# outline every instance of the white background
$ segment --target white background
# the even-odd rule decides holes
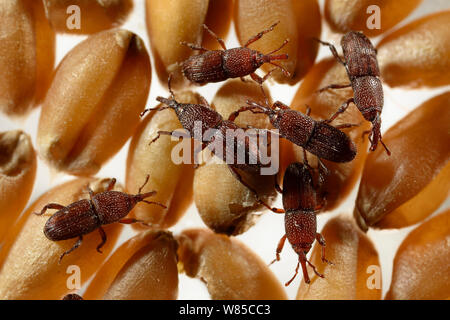
[[[262,259],[268,263],[274,258],[275,250],[280,237],[284,234],[284,225],[283,216],[267,212],[258,220],[257,224],[244,234],[237,237],[258,254]],[[384,132],[397,121],[424,101],[450,88],[446,87],[430,90],[412,90],[392,89],[384,86],[385,103],[382,118],[382,131]],[[379,253],[382,268],[383,284],[383,297],[389,287],[392,269],[392,261],[398,247],[402,240],[413,227],[409,227],[401,230],[369,231],[368,235],[373,241]],[[67,175],[55,172],[39,159],[37,178],[29,204],[51,187],[73,178]],[[36,108],[26,119],[13,121],[0,113],[0,131],[22,129],[31,135],[35,146],[40,109]],[[135,8],[122,28],[133,31],[143,39],[149,52],[151,52],[145,24],[145,5],[144,0],[135,0]],[[199,280],[180,275],[179,294],[179,299],[209,299],[209,295],[204,284]],[[292,275],[297,263],[297,256],[287,243],[283,251],[281,261],[271,266],[271,270],[275,273],[281,283],[285,283]],[[106,164],[96,176],[101,177],[115,177],[119,182],[124,183],[126,158],[129,141],[115,157]],[[407,18],[399,26],[428,13],[450,8],[450,0],[424,0],[422,4]],[[352,193],[338,209],[318,216],[318,231],[330,218],[339,214],[352,215],[357,186]],[[86,37],[84,36],[57,35],[57,46],[56,65],[60,62],[64,55]],[[197,227],[205,227],[193,204],[184,217],[171,229],[175,234],[186,228]],[[299,85],[292,86],[270,83],[270,90],[273,97],[289,105]],[[167,92],[160,84],[153,67],[152,81],[147,106],[152,107],[156,105],[155,99],[158,95],[167,96]],[[321,39],[339,44],[341,35],[332,33],[323,20]],[[221,84],[211,84],[197,89],[210,102]],[[236,37],[233,23],[228,36],[225,40],[228,48],[239,46]],[[291,285],[286,288],[289,298],[295,298],[297,289],[302,277],[297,277]],[[127,225],[116,246],[118,246],[133,235],[134,231]],[[316,62],[330,55],[329,48],[321,47]],[[380,38],[375,38],[372,43],[376,44]],[[275,206],[281,207],[280,198]],[[321,7],[323,11],[323,1],[320,0]],[[443,205],[437,212],[443,211]],[[448,201],[444,207],[448,207]]]

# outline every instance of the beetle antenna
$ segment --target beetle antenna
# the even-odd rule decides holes
[[[268,56],[269,56],[274,53],[280,50],[289,43],[289,39],[286,39],[281,46],[277,49],[270,52],[265,55]],[[271,60],[273,60],[288,59],[288,55],[286,54],[285,54],[277,56],[271,57],[270,56]],[[283,58],[278,58],[276,57],[286,56]]]
[[[169,108],[171,107],[166,106],[160,107],[159,105],[158,107],[150,108],[145,109],[144,111],[140,113],[140,117],[142,117],[147,113],[151,111],[157,110],[155,111],[161,111]],[[169,103],[170,101],[162,97],[157,97],[156,100],[165,104]],[[164,99],[165,102],[161,101],[158,98]]]
[[[276,67],[281,69],[285,76],[289,77],[291,76],[290,72],[285,69],[285,68],[280,65],[276,63],[271,62],[267,62],[270,64],[276,66]]]
[[[384,148],[388,156],[391,156],[391,152],[384,143],[381,138],[380,136],[380,142]]]

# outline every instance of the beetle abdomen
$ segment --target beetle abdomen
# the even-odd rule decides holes
[[[356,155],[356,147],[348,136],[343,132],[323,122],[316,122],[316,125],[310,139],[305,147],[306,150],[321,158],[335,162],[348,162],[354,159]]]
[[[198,84],[203,84],[213,82],[218,82],[226,80],[228,77],[226,73],[223,68],[222,55],[224,51],[220,50],[212,50],[199,55],[192,56],[184,62],[182,67],[182,71],[185,77],[191,81]]]
[[[94,211],[90,201],[85,199],[75,202],[63,209],[58,211],[47,220],[44,229],[44,234],[49,240],[56,241],[65,240],[80,236],[91,232],[100,226],[98,218]]]

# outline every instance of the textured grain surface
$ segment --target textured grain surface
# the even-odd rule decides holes
[[[423,0],[326,0],[325,5],[325,16],[326,20],[332,29],[336,32],[344,33],[353,30],[360,30],[370,37],[379,35],[390,29],[410,14]],[[369,29],[367,25],[368,20],[372,22],[373,11],[367,12],[368,6],[375,5],[379,7],[380,17],[380,29]]]
[[[95,34],[91,36],[71,50],[60,64],[42,107],[38,131],[38,143],[40,154],[49,164],[57,169],[76,175],[92,175],[120,149],[136,128],[140,119],[139,114],[144,109],[150,87],[151,71],[149,57],[142,41],[138,36],[126,30],[114,29]]]
[[[208,27],[215,32],[218,36],[223,38],[227,34],[231,18],[231,11],[230,4],[224,4],[223,0],[218,1],[202,0],[170,0],[166,1],[152,0],[146,0],[146,10],[147,14],[146,19],[148,32],[152,46],[153,55],[155,58],[155,65],[158,77],[161,82],[166,85],[169,74],[173,74],[173,80],[172,84],[174,88],[180,87],[187,84],[187,80],[183,78],[179,65],[190,56],[196,53],[189,48],[179,43],[182,41],[198,45],[202,43],[203,36],[206,34],[202,26],[203,23],[208,23]],[[209,46],[213,40],[208,36],[207,40],[204,44],[209,49],[218,49]]]
[[[0,79],[0,110],[8,115],[19,116],[26,115],[34,104],[40,103],[49,85],[54,62],[55,36],[45,17],[43,5],[40,1],[20,0],[0,1],[0,68],[2,72]]]
[[[448,210],[425,222],[409,233],[400,246],[395,256],[391,286],[385,299],[402,300],[438,300],[449,299],[450,295],[449,289],[450,285],[450,211]]]
[[[411,88],[434,87],[450,84],[450,35],[449,31],[450,25],[450,11],[442,11],[421,18],[412,22],[397,30],[382,39],[377,46],[378,52],[378,57],[383,81],[393,88],[399,86]]]
[[[313,275],[310,284],[301,283],[297,294],[297,299],[304,300],[380,300],[382,291],[381,288],[381,278],[380,263],[378,258],[378,254],[369,238],[359,230],[355,224],[350,218],[338,217],[328,221],[321,232],[327,244],[326,249],[326,256],[328,260],[332,261],[335,265],[329,265],[321,261],[321,247],[317,242],[311,254],[311,262],[316,266],[318,271],[324,275],[324,278],[320,278],[313,273],[312,269],[308,267],[309,273]],[[372,276],[378,277],[378,282],[379,288],[369,289],[368,284],[372,287],[377,285],[376,281],[368,278]],[[375,274],[369,268],[378,268]]]
[[[83,295],[85,299],[126,300],[163,300],[176,299],[178,291],[178,281],[177,258],[176,253],[177,245],[170,232],[154,230],[148,230],[140,233],[122,244],[108,259],[98,272]]]
[[[217,300],[283,300],[287,298],[283,288],[274,275],[262,260],[238,240],[222,235],[218,235],[206,230],[197,229],[193,230],[185,230],[178,238],[180,242],[179,255],[181,267],[188,276],[198,278],[205,282],[212,299]]]
[[[36,173],[36,155],[32,145],[31,138],[25,133],[19,130],[0,132],[0,232],[0,242],[2,242],[5,235],[26,205],[33,189]]]
[[[120,26],[126,19],[128,15],[133,9],[133,4],[132,0],[44,0],[44,4],[46,9],[46,14],[54,30],[64,33],[85,34],[89,34]],[[79,9],[80,22],[79,29],[76,25],[78,12],[71,8],[76,5]]]
[[[378,228],[401,228],[421,221],[433,212],[449,195],[449,171],[450,150],[448,144],[450,137],[450,93],[446,92],[425,102],[388,130],[384,136],[385,143],[391,148],[392,154],[389,158],[381,147],[367,157],[358,194],[354,213],[360,226],[365,230],[370,226]]]

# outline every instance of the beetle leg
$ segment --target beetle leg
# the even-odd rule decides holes
[[[279,101],[276,101],[273,105],[272,107],[273,109],[278,108],[284,110],[289,110],[290,108],[286,105],[283,103]]]
[[[106,244],[107,236],[103,228],[101,226],[98,228],[102,241],[97,247],[96,249],[99,253],[103,253],[102,252],[100,249],[104,246],[105,242]]]
[[[147,226],[151,226],[143,221],[132,218],[124,218],[126,219],[122,219],[117,222],[124,224],[128,224],[141,223]],[[148,202],[146,201],[141,201],[144,202]]]
[[[251,73],[250,76],[253,80],[259,84],[260,88],[265,99],[265,102],[267,106],[270,106],[269,100],[263,86],[263,84],[268,78],[275,69],[272,69],[262,78],[255,73]]]
[[[228,118],[229,121],[233,121],[238,117],[241,112],[250,111],[253,113],[266,113],[262,111],[260,112],[256,112],[255,110],[260,108],[257,106],[253,106],[253,105],[251,106],[246,106],[242,107],[238,110],[230,114]]]
[[[205,25],[207,24],[203,24],[203,28],[213,37],[217,40],[223,49],[223,50],[227,50],[227,49],[223,40],[219,37],[211,30]]]
[[[324,87],[316,91],[318,93],[320,93],[329,89],[339,89],[351,87],[351,83],[347,84],[332,84]]]
[[[328,120],[323,120],[324,123],[330,123],[339,115],[345,111],[348,107],[350,103],[354,103],[354,98],[350,98],[342,104],[336,113],[331,116]]]
[[[322,247],[322,251],[321,258],[322,262],[332,265],[334,265],[331,261],[327,260],[325,256],[325,250],[326,244],[325,240],[321,234],[320,233],[316,233],[316,239],[321,246]]]
[[[116,183],[116,179],[114,178],[112,178],[109,183],[106,189],[106,191],[110,191],[113,190],[114,187]]]
[[[141,195],[142,191],[142,190],[148,182],[150,177],[150,176],[151,175],[147,174],[145,182],[140,187],[138,190],[138,195]]]
[[[166,208],[168,207],[163,204],[158,202],[143,200],[141,200],[141,202],[145,202],[144,203],[157,205],[165,209],[168,209]],[[137,220],[136,222],[144,223],[145,224],[143,221],[139,221]]]
[[[271,207],[260,199],[258,199],[258,202],[264,206],[268,209],[277,214],[284,214],[285,212],[285,210],[283,209],[272,207]]]
[[[322,278],[324,278],[324,275],[318,272],[316,268],[310,261],[306,260],[306,264],[307,262],[311,267],[316,275]]]
[[[53,203],[51,203],[44,206],[40,213],[35,212],[34,214],[38,215],[42,215],[49,209],[54,209],[61,210],[67,208],[64,206],[59,204]]]
[[[283,191],[280,186],[278,182],[278,173],[274,175],[275,184],[275,188],[277,192],[282,193]]]
[[[306,115],[309,116],[310,116],[311,112],[311,110],[312,110],[310,106],[306,104]]]
[[[157,110],[155,111],[160,111],[171,108],[168,106],[157,106],[159,107],[145,109],[144,111],[140,113],[140,117],[142,118],[147,112]]]
[[[200,104],[206,107],[211,108],[207,100],[201,95],[199,95]]]
[[[252,43],[258,40],[265,34],[273,30],[276,25],[279,24],[280,21],[278,21],[267,29],[260,32],[256,35],[250,38],[244,46],[245,47],[247,47]]]
[[[328,169],[321,159],[318,156],[318,180],[317,189],[320,189],[325,181],[326,181],[326,176],[330,175],[329,174],[329,170]]]
[[[337,59],[339,63],[344,64],[342,65],[346,66],[346,63],[342,60],[338,54],[336,49],[334,45],[328,42],[326,42],[316,38],[313,39],[317,41],[321,44],[329,47],[331,52],[336,59]]]
[[[63,259],[64,256],[70,253],[76,249],[81,245],[83,239],[82,235],[80,235],[78,240],[77,241],[73,246],[73,247],[62,254],[59,259],[58,264],[60,264],[62,259]]]
[[[269,265],[269,266],[273,264],[274,262],[279,261],[280,261],[280,255],[282,251],[287,237],[286,234],[279,240],[279,242],[276,251],[276,257]]]
[[[270,64],[277,67],[277,68],[281,69],[281,70],[286,77],[290,77],[291,75],[289,71],[280,65],[276,63],[272,62],[267,62]]]
[[[289,281],[285,283],[285,286],[289,286],[292,281],[294,280],[298,273],[298,268],[299,270],[300,263],[302,263],[302,269],[305,270],[303,266],[303,263],[300,259],[296,267],[294,275]],[[306,272],[306,276],[305,281],[307,283],[309,283],[309,278]],[[304,274],[305,276],[305,271]]]
[[[194,169],[197,169],[199,167],[200,163],[198,160],[198,157],[200,153],[201,152],[212,142],[204,143],[206,142],[202,142],[201,145],[200,145],[194,149]]]
[[[205,48],[191,43],[186,43],[188,42],[181,41],[180,44],[183,45],[187,46],[188,47],[193,50],[198,50],[204,52],[209,51],[209,50]]]
[[[243,180],[241,175],[238,173],[237,169],[233,167],[230,165],[228,165],[228,167],[233,176],[241,183],[246,187],[255,195],[258,202],[262,205],[276,213],[284,213],[284,211],[283,209],[272,208],[267,204],[262,201],[259,196],[255,189],[253,188]],[[282,212],[278,210],[282,210],[283,212]]]
[[[160,137],[162,135],[168,135],[180,138],[190,138],[190,136],[186,133],[182,133],[178,131],[159,131],[158,130],[157,135],[149,144],[150,145],[157,141]]]

